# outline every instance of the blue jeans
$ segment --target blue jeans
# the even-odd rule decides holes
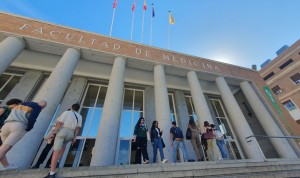
[[[220,151],[222,155],[222,158],[227,158],[227,155],[224,147],[225,145],[225,144],[224,140],[216,140],[216,143],[219,148]]]
[[[174,140],[173,143],[173,159],[174,163],[177,161],[176,156],[176,154],[177,156],[176,151],[178,147],[179,146],[182,152],[184,160],[184,162],[187,162],[187,155],[184,143],[184,141],[178,141]]]
[[[153,163],[156,163],[157,155],[157,148],[159,149],[160,153],[161,160],[165,159],[164,158],[164,155],[163,150],[162,141],[161,137],[157,137],[159,138],[154,138],[153,151]]]

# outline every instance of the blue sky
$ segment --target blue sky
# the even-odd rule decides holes
[[[272,59],[276,57],[276,51],[284,45],[291,45],[299,39],[300,33],[299,12],[300,0],[147,0],[147,10],[145,14],[143,44],[149,45],[150,39],[151,3],[155,5],[155,17],[153,20],[153,27],[152,46],[165,49],[168,49],[168,11],[171,10],[176,23],[171,26],[170,39],[170,50],[232,64],[250,68],[252,64],[260,65],[267,59]],[[112,7],[114,0],[4,0],[0,0],[0,10],[11,13],[82,30],[104,35],[109,35],[113,11]],[[112,34],[113,37],[125,40],[130,40],[132,13],[131,9],[133,0],[118,0]],[[133,37],[133,42],[140,43],[141,39],[143,0],[137,0],[136,4]]]

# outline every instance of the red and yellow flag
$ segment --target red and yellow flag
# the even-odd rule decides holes
[[[144,0],[144,2],[143,9],[146,10],[147,9],[146,6],[146,0]]]
[[[113,7],[114,8],[116,8],[118,0],[114,0]]]
[[[171,24],[175,24],[175,21],[173,17],[171,12],[169,10],[169,23]]]

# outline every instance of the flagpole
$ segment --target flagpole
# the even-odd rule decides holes
[[[113,26],[115,13],[116,8],[114,8],[112,19],[110,31],[110,35],[111,37]]]
[[[145,9],[143,12],[142,24],[142,28],[141,41],[141,45],[143,43],[143,39],[144,25],[144,19]]]
[[[132,13],[132,21],[131,34],[131,42],[133,37],[133,33],[134,19],[134,10]]]
[[[153,16],[153,3],[152,6],[152,11],[151,20],[150,33],[150,47],[152,44],[152,30]]]
[[[168,51],[170,48],[170,23],[169,21],[168,30]]]

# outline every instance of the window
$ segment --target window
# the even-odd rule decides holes
[[[290,59],[284,63],[280,66],[279,67],[281,70],[285,68],[287,66],[293,62],[294,62],[293,59]]]
[[[272,77],[274,74],[274,72],[272,72],[263,78],[265,81]]]
[[[0,77],[0,105],[1,103],[9,93],[15,86],[20,80],[22,76],[23,75],[7,73],[3,73]]]
[[[290,77],[290,78],[294,83],[295,84],[299,84],[300,82],[300,73],[299,72],[297,73]]]
[[[186,102],[189,115],[190,120],[191,119],[195,119],[194,120],[197,125],[197,118],[198,120],[197,115],[198,114],[196,114],[192,100],[192,97],[190,96],[185,96],[185,100]]]
[[[276,95],[277,95],[283,92],[281,88],[277,85],[276,86],[272,88],[273,93]]]
[[[288,100],[282,103],[288,111],[291,111],[296,109],[297,108],[294,103],[290,100]]]

